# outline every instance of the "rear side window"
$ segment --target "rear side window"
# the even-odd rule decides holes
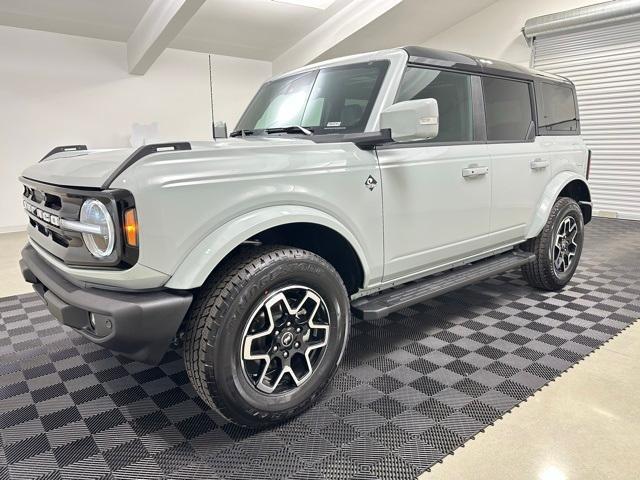
[[[511,142],[526,141],[532,132],[533,120],[530,88],[529,83],[490,77],[482,77],[488,141],[501,142]]]
[[[544,135],[565,134],[577,134],[578,128],[577,111],[573,89],[565,86],[551,84],[542,82],[538,84],[539,88],[538,96],[540,97],[541,105],[539,108],[539,117],[538,121],[540,134]]]
[[[473,140],[473,118],[471,84],[471,79],[470,75],[413,67],[409,67],[406,71],[400,87],[396,102],[420,99],[434,98],[438,102],[439,116],[439,134],[430,142],[469,142]]]

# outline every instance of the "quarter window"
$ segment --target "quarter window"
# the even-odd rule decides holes
[[[542,134],[552,135],[558,132],[566,133],[571,132],[577,133],[578,127],[577,112],[573,90],[569,87],[549,84],[544,82],[540,84],[540,94],[542,101],[542,108],[539,109],[539,129]]]
[[[469,142],[473,140],[473,118],[471,84],[471,79],[470,75],[413,67],[409,67],[406,71],[400,87],[396,102],[420,99],[434,98],[438,102],[439,116],[439,134],[430,142]]]
[[[487,132],[488,141],[501,142],[510,142],[525,141],[531,132],[533,122],[530,87],[528,83],[490,77],[483,77],[483,86]]]

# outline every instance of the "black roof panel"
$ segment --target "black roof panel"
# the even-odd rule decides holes
[[[486,74],[526,80],[542,79],[565,83],[571,83],[570,81],[561,77],[549,74],[499,60],[481,58],[459,53],[422,47],[412,46],[403,47],[409,56],[409,63],[421,65],[453,69],[467,72],[480,73]]]

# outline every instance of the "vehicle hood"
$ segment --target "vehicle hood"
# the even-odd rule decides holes
[[[131,154],[136,149],[130,148],[95,150],[88,150],[68,152],[63,152],[52,156],[24,170],[22,176],[28,179],[46,183],[64,186],[100,188],[112,172],[116,170]]]
[[[22,176],[28,179],[61,186],[93,188],[103,188],[112,173],[119,169],[137,149],[131,148],[88,150],[64,152],[59,153],[31,166],[24,170]],[[274,136],[265,137],[262,136],[211,141],[201,141],[191,142],[191,151],[170,152],[174,155],[187,159],[199,152],[208,151],[213,161],[217,156],[231,150],[245,149],[250,150],[254,154],[261,149],[277,145],[281,147],[292,146],[309,145],[311,140],[296,136]],[[151,155],[160,156],[165,152],[160,152]]]

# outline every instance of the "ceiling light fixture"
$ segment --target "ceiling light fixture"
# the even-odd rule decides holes
[[[275,3],[282,3],[312,8],[322,10],[326,9],[333,4],[337,0],[271,0]]]

